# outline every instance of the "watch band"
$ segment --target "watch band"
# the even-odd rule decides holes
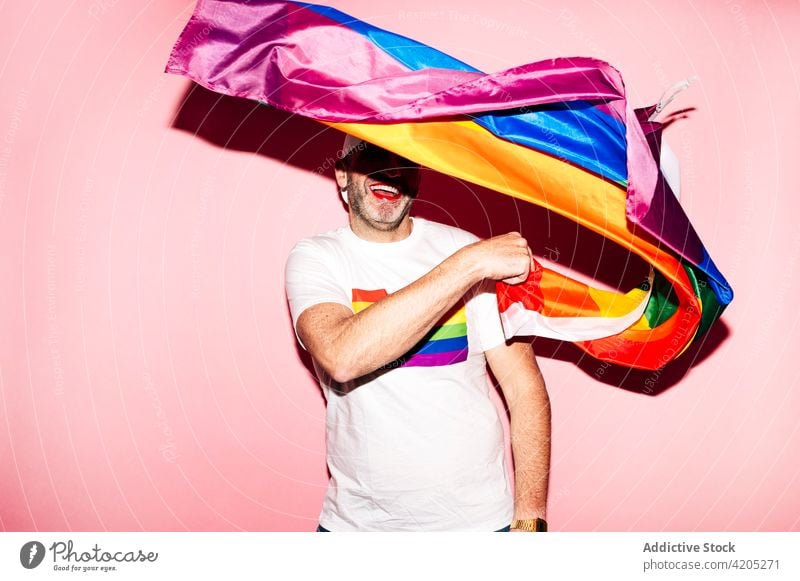
[[[534,519],[514,519],[511,524],[511,529],[515,529],[530,532],[547,532],[547,524],[545,520],[540,518]]]

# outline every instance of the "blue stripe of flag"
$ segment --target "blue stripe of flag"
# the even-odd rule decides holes
[[[413,354],[432,354],[452,351],[456,351],[467,348],[468,345],[467,336],[452,338],[435,340],[426,342],[422,347],[413,351]]]

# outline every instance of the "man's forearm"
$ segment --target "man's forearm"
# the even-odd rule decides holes
[[[455,305],[480,278],[476,271],[467,264],[460,255],[455,254],[415,282],[373,304],[368,308],[345,320],[330,339],[328,357],[333,361],[338,381],[347,381],[365,375],[402,356],[415,346],[444,314]]]
[[[551,441],[551,418],[549,400],[545,389],[534,389],[529,396],[521,396],[510,408],[510,426],[511,442],[515,468],[515,519],[546,518],[546,508],[549,476]]]
[[[496,347],[486,352],[487,360],[502,389],[509,411],[511,444],[515,469],[515,519],[545,518],[550,463],[551,419],[549,399],[543,377],[535,358],[531,345],[523,341],[518,341]]]

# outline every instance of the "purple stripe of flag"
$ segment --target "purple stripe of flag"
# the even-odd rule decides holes
[[[459,350],[451,351],[440,353],[426,354],[418,353],[411,357],[402,367],[409,367],[420,366],[425,367],[444,366],[466,361],[468,356],[468,348],[464,348]]]

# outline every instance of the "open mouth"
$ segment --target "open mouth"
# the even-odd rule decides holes
[[[381,182],[375,182],[368,187],[374,196],[380,199],[391,200],[396,200],[400,198],[402,194],[399,191],[397,187]]]

